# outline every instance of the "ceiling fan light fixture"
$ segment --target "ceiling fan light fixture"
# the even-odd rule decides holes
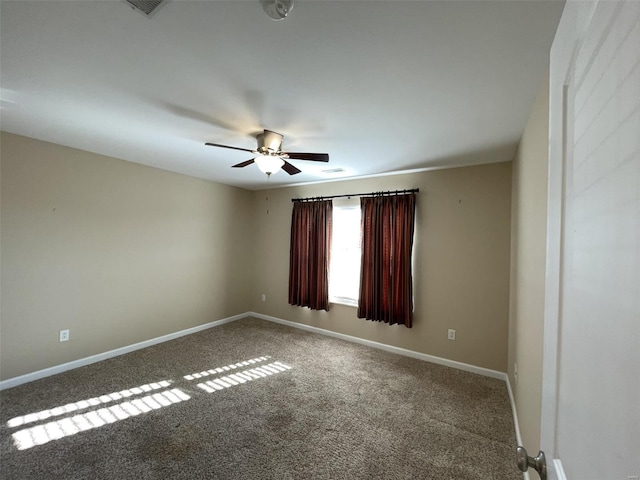
[[[260,170],[265,174],[270,175],[279,171],[284,164],[284,160],[281,157],[273,156],[260,155],[255,158],[255,162]]]

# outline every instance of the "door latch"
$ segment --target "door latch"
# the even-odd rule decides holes
[[[535,469],[539,475],[540,480],[547,480],[547,468],[545,455],[543,451],[540,451],[536,457],[529,457],[526,450],[523,446],[518,446],[516,450],[516,456],[518,468],[523,472],[525,472],[531,467]]]

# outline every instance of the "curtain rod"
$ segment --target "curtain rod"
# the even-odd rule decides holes
[[[418,193],[420,188],[413,188],[415,189],[410,189],[390,191],[384,191],[363,193],[334,195],[300,198],[292,198],[291,201],[293,202],[316,201],[320,201],[328,199],[346,197],[359,197],[376,196],[393,195],[397,195],[409,193]]]

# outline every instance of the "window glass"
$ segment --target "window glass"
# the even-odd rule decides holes
[[[361,213],[358,199],[353,201],[334,202],[333,213],[332,238],[332,244],[330,264],[329,289],[330,302],[358,306],[360,275],[361,251],[361,236],[360,227]]]

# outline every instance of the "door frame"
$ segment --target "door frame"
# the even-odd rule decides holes
[[[558,409],[559,375],[559,364],[561,360],[562,310],[563,293],[562,288],[564,252],[565,200],[566,162],[571,153],[568,149],[566,124],[570,107],[567,94],[573,71],[574,60],[581,45],[583,36],[593,17],[599,1],[567,0],[550,53],[549,92],[549,139],[546,262],[542,382],[541,417],[541,449],[545,451],[548,461],[549,480],[567,480],[557,448],[556,433]]]

